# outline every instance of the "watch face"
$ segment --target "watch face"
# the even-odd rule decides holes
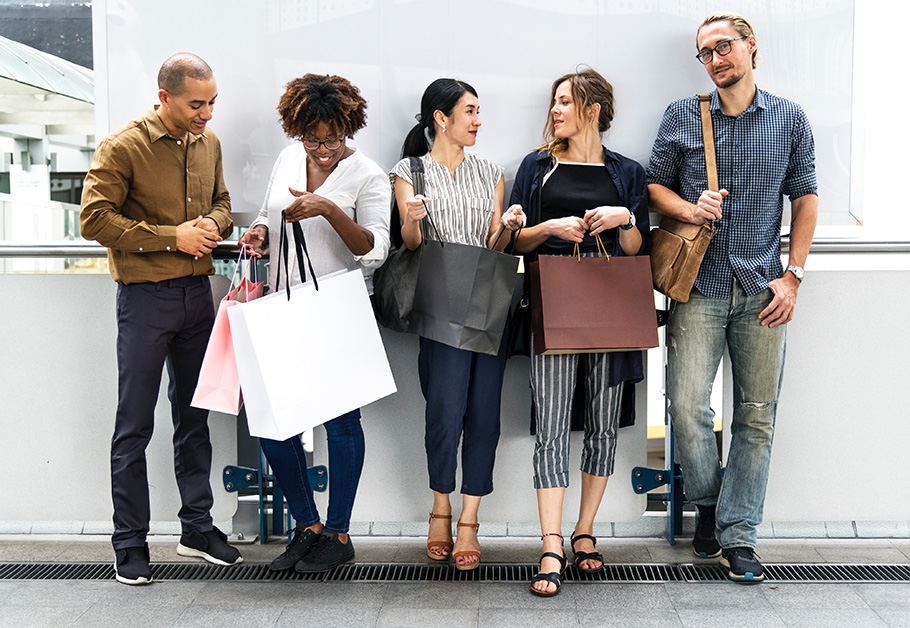
[[[797,278],[798,280],[802,281],[804,276],[804,270],[800,267],[794,265],[790,265],[787,269],[793,273]]]

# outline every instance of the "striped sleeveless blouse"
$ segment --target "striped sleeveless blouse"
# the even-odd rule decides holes
[[[428,153],[420,158],[423,164],[428,212],[438,230],[443,241],[486,247],[487,237],[494,210],[494,189],[504,172],[503,168],[468,153],[453,177],[446,167],[434,161]],[[393,187],[397,176],[413,185],[409,161],[406,157],[399,162],[389,174]],[[429,224],[424,224],[424,232],[428,238],[435,239],[435,234]]]

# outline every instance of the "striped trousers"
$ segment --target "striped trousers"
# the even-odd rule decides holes
[[[537,411],[537,428],[534,458],[534,488],[568,487],[568,469],[570,444],[571,406],[575,388],[579,360],[584,360],[586,368],[585,390],[584,438],[580,470],[592,475],[603,477],[613,475],[617,432],[624,382],[612,387],[608,385],[610,356],[606,353],[531,355],[531,387]]]

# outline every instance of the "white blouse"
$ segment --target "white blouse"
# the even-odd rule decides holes
[[[389,249],[390,188],[385,172],[377,164],[357,150],[350,156],[340,161],[325,181],[314,193],[330,200],[359,225],[373,233],[374,243],[373,249],[363,256],[354,256],[327,220],[321,216],[300,220],[317,277],[344,269],[362,268],[368,290],[372,295],[372,274],[386,259]],[[281,287],[276,285],[279,263],[278,246],[281,228],[285,228],[291,244],[289,266],[292,286],[301,282],[293,247],[293,236],[290,223],[281,224],[281,212],[289,206],[295,198],[289,191],[289,187],[299,190],[307,190],[306,153],[302,143],[298,142],[282,150],[273,168],[264,203],[251,227],[262,224],[268,226],[270,254],[270,287],[273,292]],[[287,279],[282,277],[282,287]]]
[[[420,158],[424,165],[426,190],[422,193],[427,199],[427,210],[443,241],[486,247],[488,234],[495,206],[494,195],[495,187],[503,175],[503,168],[483,159],[467,154],[453,176],[446,167],[433,160],[428,153]],[[409,158],[399,161],[389,175],[393,187],[396,175],[413,185]],[[437,239],[427,220],[422,232],[430,239]]]

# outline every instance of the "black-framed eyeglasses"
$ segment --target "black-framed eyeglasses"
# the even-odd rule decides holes
[[[747,34],[733,39],[722,41],[716,45],[713,49],[704,49],[695,56],[702,64],[706,65],[712,61],[715,52],[720,56],[726,56],[732,51],[732,43],[739,40],[747,38]]]
[[[341,147],[344,141],[343,139],[334,139],[322,141],[318,141],[313,139],[305,139],[301,141],[307,150],[317,150],[321,145],[330,150],[336,150]]]

